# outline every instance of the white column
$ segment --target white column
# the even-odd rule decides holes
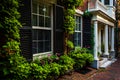
[[[98,57],[98,49],[97,51],[98,47],[98,22],[96,21],[94,21],[94,44],[95,42],[94,47],[94,60],[99,60]]]
[[[113,6],[113,0],[110,0],[110,6]]]
[[[112,35],[111,44],[112,42],[111,47],[111,51],[114,51],[114,27],[112,27]]]
[[[108,25],[106,25],[105,28],[105,50],[103,51],[105,51],[104,55],[109,55],[108,50]]]
[[[99,28],[99,33],[98,31],[99,37],[99,41],[98,39],[99,43],[98,41],[99,47],[99,53],[101,54],[102,53],[101,50],[101,28]]]

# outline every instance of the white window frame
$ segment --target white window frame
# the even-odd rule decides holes
[[[83,27],[82,27],[83,26],[82,16],[80,14],[75,14],[75,25],[76,25],[76,16],[81,18],[80,22],[81,21],[80,24],[81,24],[81,28],[80,31],[77,30],[74,31],[78,33],[81,33],[81,44],[79,45],[80,47],[83,47],[83,43],[82,43],[83,42],[83,36],[82,35],[83,35]],[[75,46],[75,47],[78,47],[78,46]],[[81,45],[81,46],[80,45]]]
[[[35,15],[37,15],[38,18],[37,19],[37,26],[33,26],[32,27],[33,31],[34,29],[41,30],[49,30],[51,33],[51,51],[38,53],[33,54],[33,56],[45,55],[53,52],[53,5],[51,4],[46,4],[51,6],[51,16],[50,14],[51,21],[51,25],[52,26],[48,27],[43,26],[43,27],[38,26],[39,25],[39,14],[40,16],[39,11],[39,7],[40,3],[39,2],[35,2],[37,3],[37,13],[33,13],[33,10],[32,12],[32,16]],[[32,19],[33,21],[33,16]],[[33,39],[32,42],[33,44]],[[33,3],[35,3],[34,1]],[[43,16],[45,16],[44,14]],[[42,3],[41,2],[41,4],[42,4]],[[32,5],[33,7],[33,4]]]

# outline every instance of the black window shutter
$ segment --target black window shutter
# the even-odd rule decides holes
[[[21,28],[20,29],[20,42],[21,54],[29,61],[33,60],[32,59],[32,31],[31,16],[31,0],[21,0],[20,5],[19,11],[21,15],[20,19],[20,23],[21,22],[23,27]]]
[[[83,47],[85,47],[89,49],[90,47],[91,49],[91,17],[89,17],[83,16]]]
[[[54,5],[54,15],[53,13],[54,17],[54,36],[53,34],[54,38],[54,53],[63,53],[63,36],[64,38],[63,33],[64,35],[63,30],[63,26],[64,18],[63,7],[58,5]]]
[[[20,20],[23,26],[25,26],[30,27],[31,25],[31,11],[32,7],[31,9],[32,5],[31,6],[32,1],[30,0],[21,0],[20,3],[19,11],[21,15]]]
[[[21,54],[29,61],[32,60],[32,35],[31,37],[32,31],[29,29],[20,29],[20,42],[21,42],[20,46],[21,50]]]

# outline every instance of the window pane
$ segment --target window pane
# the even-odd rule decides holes
[[[81,46],[81,33],[78,33],[78,46]]]
[[[43,33],[44,34],[42,30],[39,30],[38,33],[38,40],[43,40],[43,35],[44,37]]]
[[[33,53],[37,53],[37,42],[33,42],[32,47],[32,49]]]
[[[40,27],[44,27],[44,16],[39,16],[39,25]]]
[[[75,31],[74,36],[74,45],[77,46],[77,42],[78,36],[77,38],[77,33]]]
[[[44,34],[45,40],[47,40],[51,41],[51,35],[50,31],[45,31]]]
[[[51,46],[49,45],[51,45],[50,42],[51,41],[46,41],[45,44],[45,51],[51,51]]]
[[[45,27],[51,27],[51,19],[48,17],[46,17],[45,20]]]
[[[77,25],[77,31],[79,31],[79,22]]]
[[[116,4],[115,0],[113,0],[113,6],[117,6],[114,4]]]
[[[77,31],[81,31],[81,17],[77,16],[75,16],[76,21],[76,25],[75,30]]]
[[[76,16],[76,23],[79,23],[79,18],[80,17]]]
[[[37,40],[37,30],[33,30],[33,35],[32,33],[33,40]]]
[[[44,11],[46,11],[46,9],[43,4],[39,4],[39,14],[44,15]]]
[[[109,2],[111,1],[107,0],[103,0],[105,1],[105,5],[110,5]]]
[[[79,24],[79,31],[81,31],[81,24]]]
[[[33,26],[37,26],[37,15],[33,15],[33,19],[32,24]]]
[[[32,7],[32,11],[33,13],[37,13],[37,4],[35,3],[33,3]]]
[[[33,44],[33,53],[38,53],[47,52],[51,51],[51,31],[49,30],[33,30],[33,41],[34,39]],[[34,38],[34,36],[35,36],[35,37]],[[37,40],[34,40],[35,39]],[[35,44],[35,42],[36,42],[36,43]]]
[[[74,35],[74,45],[77,46],[81,46],[81,33],[77,32],[75,32]]]
[[[43,41],[39,41],[38,44],[38,53],[44,52],[44,48],[43,43],[44,45]]]
[[[47,16],[51,16],[51,6],[47,5],[46,6],[46,10],[45,15]]]

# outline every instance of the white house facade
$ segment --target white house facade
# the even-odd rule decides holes
[[[116,22],[115,16],[115,12],[116,8],[115,7],[115,2],[117,1],[113,0],[89,0],[88,5],[88,11],[93,14],[92,21],[92,23],[94,27],[94,61],[95,59],[93,66],[96,68],[102,67],[106,67],[110,64],[115,61],[114,56],[115,58],[115,52],[114,43],[115,39],[114,41],[115,32],[114,34],[115,28],[115,20]],[[102,59],[102,60],[100,59],[101,57]]]

